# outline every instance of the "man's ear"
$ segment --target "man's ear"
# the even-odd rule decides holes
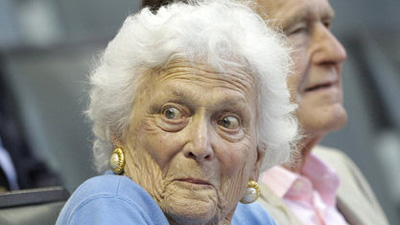
[[[265,149],[261,149],[258,145],[257,148],[257,155],[256,162],[251,175],[250,174],[250,179],[256,181],[258,181],[260,170],[261,165],[263,161],[265,154]]]

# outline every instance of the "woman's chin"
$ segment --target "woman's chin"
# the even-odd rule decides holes
[[[211,200],[205,196],[206,198],[202,199],[194,196],[190,197],[186,196],[180,196],[176,194],[168,199],[165,199],[162,209],[169,219],[180,224],[204,224],[208,222],[213,220],[218,219],[219,210],[217,204],[217,198]]]

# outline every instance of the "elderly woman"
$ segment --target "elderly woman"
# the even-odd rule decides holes
[[[269,167],[285,160],[297,135],[296,123],[292,115],[295,106],[291,105],[285,79],[289,69],[290,61],[287,50],[281,42],[278,35],[266,27],[264,22],[248,7],[239,3],[218,0],[175,4],[162,8],[154,15],[147,7],[134,16],[128,17],[120,31],[107,47],[98,67],[91,75],[91,103],[88,111],[96,138],[94,145],[95,163],[99,172],[112,171],[86,181],[74,193],[64,207],[56,224],[275,224],[268,214],[257,204],[244,205],[254,202],[259,194],[257,182],[260,166]]]

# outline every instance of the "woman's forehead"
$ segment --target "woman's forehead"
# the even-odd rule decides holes
[[[165,83],[184,82],[211,87],[218,87],[241,90],[242,91],[249,95],[255,94],[255,79],[252,73],[250,73],[243,67],[230,67],[221,72],[204,63],[198,62],[194,62],[187,60],[173,60],[167,65],[162,68],[162,69],[152,73],[153,75],[152,82],[160,84]]]

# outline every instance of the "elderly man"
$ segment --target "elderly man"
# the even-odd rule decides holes
[[[297,102],[298,106],[297,115],[304,131],[304,137],[298,144],[299,151],[294,160],[290,165],[275,167],[261,174],[261,198],[260,202],[273,216],[278,223],[283,225],[290,224],[364,224],[389,224],[366,180],[352,161],[342,152],[317,145],[322,138],[329,132],[341,129],[347,123],[347,115],[343,105],[341,65],[346,58],[346,52],[341,44],[330,31],[331,22],[334,16],[334,12],[327,0],[254,0],[257,4],[258,13],[265,19],[274,19],[276,28],[284,32],[294,49],[293,54],[294,67],[293,74],[288,81],[293,101]],[[171,1],[149,0],[143,0],[143,6],[150,6],[155,10],[161,5],[166,4]]]
[[[261,182],[264,184],[261,203],[266,207],[280,224],[389,224],[366,180],[356,166],[346,155],[339,151],[318,146],[318,142],[329,132],[340,129],[347,123],[347,115],[343,105],[342,81],[341,76],[341,64],[346,58],[346,52],[341,44],[330,31],[331,22],[334,16],[334,12],[327,0],[257,0],[259,14],[263,17],[276,19],[275,26],[283,31],[294,48],[293,58],[294,62],[294,74],[290,78],[288,82],[293,100],[297,102],[298,106],[297,114],[305,135],[298,145],[299,154],[291,165],[273,168],[261,174]]]

